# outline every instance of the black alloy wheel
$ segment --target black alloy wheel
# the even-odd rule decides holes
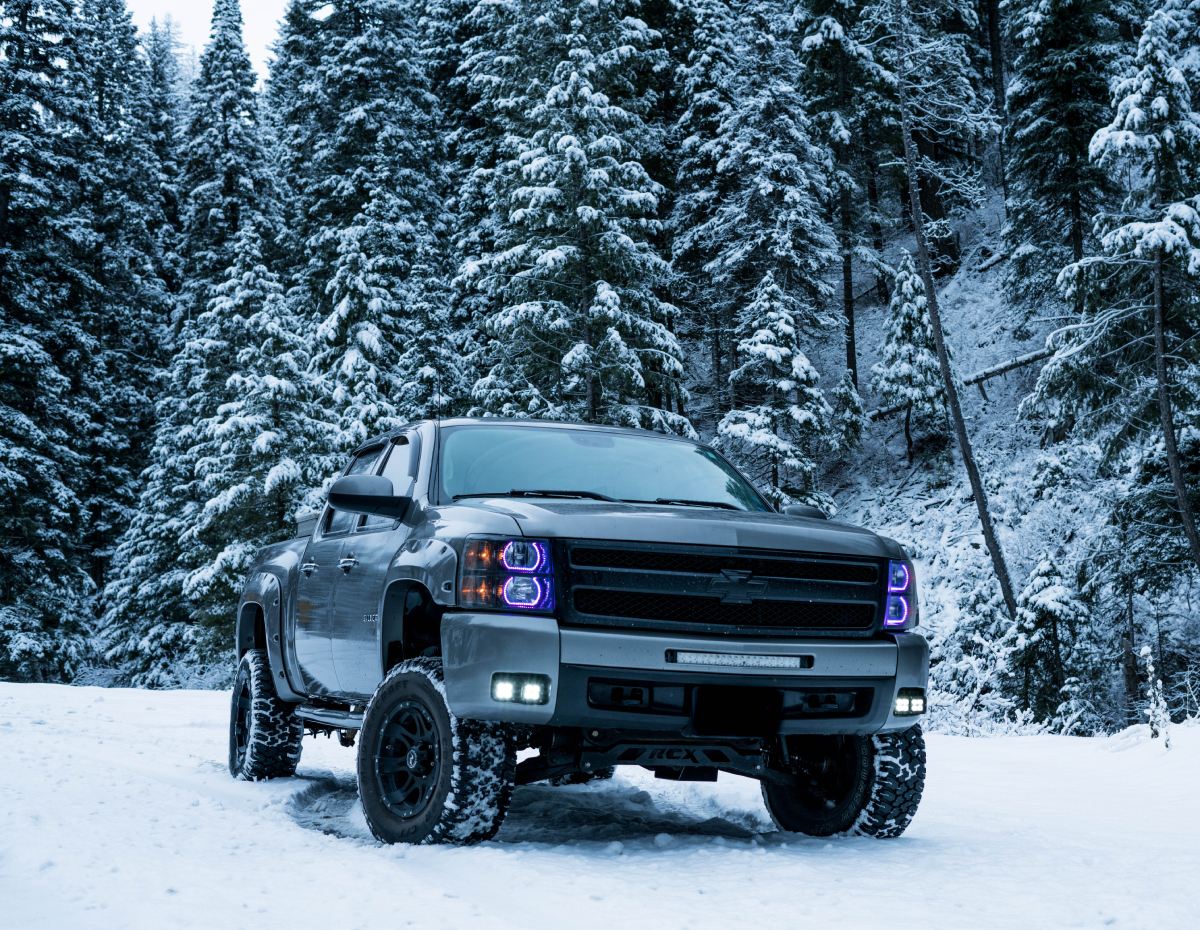
[[[395,707],[377,738],[378,745],[374,753],[375,767],[381,797],[386,808],[397,817],[408,819],[418,816],[431,802],[439,780],[441,760],[441,751],[434,721],[428,709],[416,701],[406,700]]]

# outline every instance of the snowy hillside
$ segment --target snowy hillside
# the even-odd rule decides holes
[[[630,768],[602,786],[521,788],[498,840],[475,848],[381,847],[370,839],[354,796],[353,753],[328,740],[306,740],[298,777],[270,783],[233,782],[225,771],[227,694],[0,685],[0,925],[23,930],[175,928],[513,928],[648,926],[691,928],[838,926],[854,928],[1129,928],[1133,930],[1180,930],[1200,924],[1194,880],[1200,861],[1194,834],[1200,811],[1194,776],[1200,769],[1200,727],[1175,727],[1169,754],[1139,728],[1098,740],[1048,736],[975,739],[933,736],[926,798],[911,828],[900,840],[806,839],[778,834],[767,819],[754,782],[723,775],[717,785],[670,784]]]

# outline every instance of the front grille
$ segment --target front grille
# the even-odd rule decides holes
[[[872,584],[879,579],[879,567],[871,562],[846,562],[793,558],[744,555],[722,555],[673,551],[633,550],[578,547],[572,550],[571,559],[573,564],[579,566],[628,569],[646,571],[684,572],[715,575],[726,569],[751,572],[755,576]]]
[[[669,623],[695,623],[725,626],[745,626],[810,630],[868,630],[874,625],[875,605],[868,603],[848,604],[844,603],[755,600],[748,604],[727,604],[714,597],[621,591],[585,588],[574,592],[574,608],[584,614],[632,619],[659,620]]]
[[[800,632],[824,636],[857,637],[871,636],[877,627],[884,579],[883,561],[876,559],[704,546],[682,546],[584,541],[564,544],[563,579],[570,596],[564,600],[562,622],[568,625],[598,626],[723,635],[787,636]]]

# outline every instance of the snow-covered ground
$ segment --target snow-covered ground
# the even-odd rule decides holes
[[[683,927],[998,928],[1122,927],[1164,930],[1200,927],[1200,790],[1200,727],[1175,727],[1169,753],[1135,729],[1106,740],[1042,736],[977,739],[931,736],[927,796],[910,831],[898,841],[804,839],[775,832],[751,781],[724,775],[717,785],[666,783],[640,770],[620,770],[615,780],[598,786],[518,788],[511,814],[497,841],[474,848],[382,847],[371,840],[356,804],[352,752],[328,740],[307,740],[298,777],[273,783],[234,783],[225,772],[227,694],[218,692],[161,692],[0,684],[0,925],[4,930],[142,928],[442,928]]]

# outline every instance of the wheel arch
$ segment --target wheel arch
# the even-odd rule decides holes
[[[455,586],[458,557],[453,547],[443,540],[434,538],[418,538],[407,541],[393,559],[386,576],[380,610],[380,654],[381,668],[384,675],[401,660],[431,654],[440,648],[440,624],[445,608],[455,604]]]
[[[427,650],[440,644],[440,623],[444,608],[435,601],[429,588],[422,580],[400,577],[391,581],[385,588],[380,616],[380,656],[382,672],[384,676],[401,661],[430,654]]]

